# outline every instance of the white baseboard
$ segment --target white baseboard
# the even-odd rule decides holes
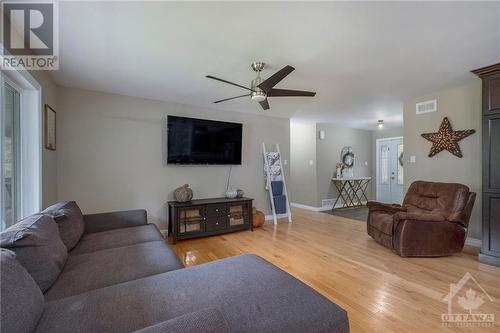
[[[324,207],[316,207],[302,204],[298,203],[292,203],[294,202],[290,203],[290,206],[293,207],[299,208],[312,211],[318,211],[325,210]]]
[[[465,244],[469,246],[481,248],[482,246],[482,241],[479,239],[472,238],[468,237],[469,238],[466,238]]]
[[[286,218],[289,216],[286,214],[277,214],[277,219]],[[265,219],[266,221],[270,220],[274,220],[272,219],[274,218],[272,214],[270,215],[265,215]]]
[[[317,212],[326,211],[333,209],[333,207],[332,205],[328,205],[320,207],[311,206],[298,203],[290,203],[290,206],[303,209]],[[342,203],[337,203],[335,207],[336,208],[340,208],[342,207]],[[366,204],[366,201],[363,201],[362,204]]]

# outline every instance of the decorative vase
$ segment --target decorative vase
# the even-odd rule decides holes
[[[193,193],[192,189],[189,188],[189,184],[185,184],[180,187],[174,190],[174,199],[178,202],[186,202],[190,201],[193,197]]]
[[[265,216],[263,212],[259,211],[258,212],[254,206],[253,211],[253,227],[257,228],[262,226],[264,224],[265,220]]]
[[[237,197],[237,190],[232,188],[228,189],[225,193],[225,196],[226,198],[233,199]]]
[[[244,195],[244,191],[240,189],[237,189],[237,198],[242,198]]]

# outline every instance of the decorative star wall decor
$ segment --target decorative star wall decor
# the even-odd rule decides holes
[[[440,126],[439,131],[435,133],[425,133],[420,135],[433,143],[430,152],[428,156],[432,157],[444,150],[447,150],[454,155],[460,158],[464,157],[463,156],[458,142],[463,139],[475,133],[474,129],[467,130],[453,131],[450,123],[447,117],[445,117],[442,122]]]

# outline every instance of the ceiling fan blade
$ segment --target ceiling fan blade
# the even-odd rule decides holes
[[[288,75],[292,72],[295,68],[289,65],[288,65],[283,68],[264,81],[258,85],[258,87],[266,92],[267,92],[271,89]]]
[[[236,86],[253,92],[255,91],[251,89],[242,85],[235,83],[222,79],[209,75],[207,75],[206,78],[208,78],[219,81]]]
[[[263,101],[259,102],[259,103],[264,110],[266,110],[270,108],[269,104],[267,99],[266,99]]]
[[[284,97],[288,96],[305,97],[311,97],[315,96],[316,92],[302,91],[298,90],[278,89],[272,89],[268,91],[267,96],[270,97]]]
[[[251,94],[243,94],[245,95],[241,95],[233,97],[220,100],[213,102],[214,103],[218,103],[226,101],[235,99],[243,97],[251,96]]]

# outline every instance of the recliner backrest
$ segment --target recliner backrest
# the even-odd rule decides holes
[[[469,201],[470,193],[469,188],[465,185],[454,183],[444,183],[420,181],[415,181],[410,186],[403,202],[403,205],[409,209],[415,209],[435,212],[443,215],[450,220],[455,219],[463,215],[465,207]]]

